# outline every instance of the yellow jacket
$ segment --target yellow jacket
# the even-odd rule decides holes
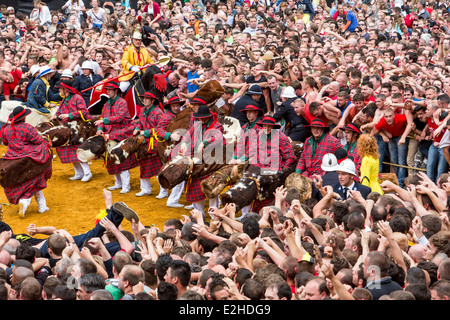
[[[146,48],[142,47],[139,49],[139,53],[133,45],[129,45],[129,46],[125,48],[122,58],[122,63],[123,69],[118,76],[120,76],[126,73],[129,73],[132,66],[137,66],[141,67],[150,64],[155,64],[149,52]],[[133,73],[126,76],[120,77],[118,79],[118,81],[127,81],[135,75]],[[142,71],[146,71],[143,68]]]
[[[379,159],[376,159],[370,156],[363,156],[360,171],[360,183],[371,188],[372,192],[377,192],[383,195],[384,193],[381,188],[378,173],[379,175]]]

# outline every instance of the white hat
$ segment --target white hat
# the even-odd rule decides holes
[[[356,176],[356,167],[354,163],[351,159],[345,159],[339,164],[336,170],[337,171],[349,173],[355,176]]]
[[[142,34],[140,32],[136,31],[134,31],[132,35],[132,39],[142,40]]]
[[[42,66],[41,68],[40,66],[39,72],[40,72],[38,76],[39,77],[41,77],[47,74],[56,72],[57,71],[50,68],[52,67],[48,66]]]
[[[73,78],[73,74],[71,70],[69,69],[64,69],[61,75],[61,77],[64,77]]]
[[[329,153],[325,154],[322,160],[321,169],[326,172],[335,171],[337,170],[338,165],[336,156],[332,153]]]
[[[298,96],[295,93],[295,89],[293,87],[289,86],[287,86],[284,90],[282,94],[281,93],[281,97],[288,98],[295,98]]]
[[[92,70],[94,69],[91,61],[87,60],[85,61],[84,61],[81,67],[81,69],[88,69]]]
[[[32,65],[30,68],[30,72],[33,77],[37,72],[41,71],[40,70],[40,67],[37,65]]]

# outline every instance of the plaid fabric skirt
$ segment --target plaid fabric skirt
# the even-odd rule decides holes
[[[71,145],[69,146],[59,147],[55,148],[58,155],[61,161],[61,163],[65,164],[69,163],[80,162],[78,158],[77,159],[77,155],[76,150],[77,152],[78,145]]]
[[[186,182],[187,186],[187,188],[185,196],[187,201],[191,203],[197,202],[206,199],[206,197],[201,188],[201,182],[209,177],[211,174],[195,179],[194,180]]]
[[[115,164],[114,162],[109,159],[107,161],[106,166],[108,174],[113,175],[118,174],[123,171],[129,170],[138,166],[139,165],[137,160],[135,156],[135,154],[133,154],[127,158],[124,162],[119,165]]]
[[[23,183],[23,184],[10,188],[4,188],[4,192],[8,201],[12,204],[17,205],[21,199],[28,199],[33,197],[37,192],[46,188],[47,186],[47,180],[51,178],[52,174],[52,164],[47,169],[47,170],[43,172],[35,178]]]
[[[263,200],[255,200],[252,205],[251,210],[251,212],[254,212],[259,213],[260,210],[265,207],[274,205],[275,201],[275,199],[274,197],[269,199]]]
[[[138,160],[138,164],[140,168],[140,178],[143,179],[147,179],[152,177],[158,174],[162,166],[162,163],[157,155],[153,155],[155,156],[150,156],[143,159]]]

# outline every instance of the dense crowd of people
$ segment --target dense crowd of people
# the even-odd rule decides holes
[[[444,300],[450,299],[450,152],[450,11],[447,2],[418,0],[372,1],[289,0],[285,1],[171,1],[138,0],[136,8],[125,2],[68,0],[59,10],[51,11],[43,1],[35,0],[32,12],[24,13],[0,4],[0,79],[4,101],[20,101],[1,131],[2,142],[9,147],[4,159],[30,157],[42,165],[50,160],[49,142],[25,121],[32,109],[47,115],[58,109],[53,117],[65,122],[78,119],[91,119],[88,109],[95,85],[104,81],[108,97],[100,119],[95,119],[97,134],[117,143],[129,136],[141,136],[148,145],[148,158],[131,158],[120,165],[108,161],[107,170],[115,179],[115,185],[103,190],[105,205],[104,217],[88,232],[76,235],[55,227],[30,224],[25,233],[15,233],[7,221],[0,222],[0,300]],[[178,142],[182,154],[199,153],[227,142],[212,133],[225,131],[217,117],[225,115],[237,119],[243,129],[231,165],[252,161],[257,166],[279,171],[294,165],[294,173],[311,181],[311,192],[306,196],[294,187],[279,186],[271,200],[239,209],[233,202],[222,206],[219,198],[211,199],[205,211],[205,196],[200,190],[201,177],[187,185],[185,197],[194,206],[187,212],[178,202],[185,188],[184,182],[169,191],[160,186],[159,199],[168,198],[167,206],[180,207],[180,217],[166,221],[162,229],[143,225],[132,203],[115,202],[111,191],[130,192],[129,169],[140,165],[140,202],[152,193],[150,178],[157,176],[162,164],[152,146],[163,139]],[[135,76],[153,63],[169,74],[162,99],[154,91],[142,94],[144,106],[134,121],[121,94],[133,86]],[[44,169],[37,177],[21,185],[4,188],[10,203],[20,206],[19,213],[22,218],[34,196],[42,213],[48,210],[43,192],[50,174]],[[78,161],[75,145],[56,148],[62,163],[72,163],[76,174],[71,179],[88,183],[92,176],[88,164]],[[194,108],[188,136],[166,131],[168,123],[187,105]],[[197,93],[203,83],[216,79],[224,89],[224,95],[216,103],[218,114]],[[196,124],[201,127],[202,139],[190,141]],[[297,159],[291,142],[301,142],[304,148]],[[124,218],[131,222],[131,231],[120,226]],[[276,162],[267,164],[268,157]]]

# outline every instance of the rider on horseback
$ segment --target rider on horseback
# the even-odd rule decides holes
[[[130,80],[135,74],[131,74],[124,76],[120,76],[133,71],[137,73],[142,70],[140,68],[146,65],[150,64],[154,64],[152,57],[158,54],[151,49],[141,46],[142,42],[142,34],[135,30],[132,35],[131,44],[124,50],[122,58],[122,63],[123,69],[119,75],[119,85],[122,92],[126,92],[126,91],[130,85]],[[143,73],[146,69],[142,69]]]

